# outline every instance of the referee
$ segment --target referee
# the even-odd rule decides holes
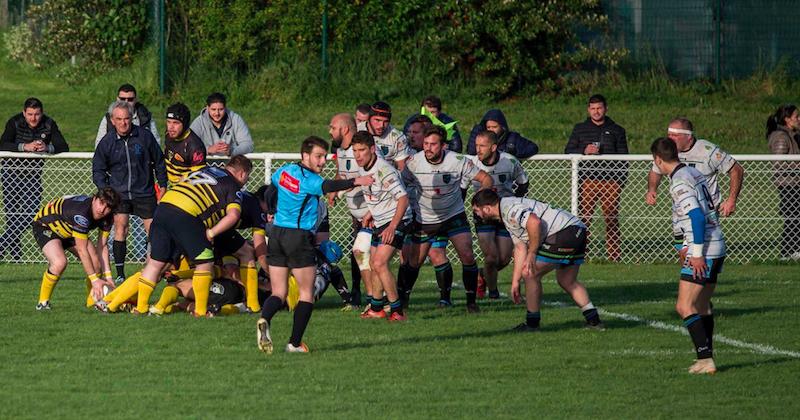
[[[294,322],[290,340],[286,347],[287,352],[308,353],[308,348],[301,340],[310,319],[313,307],[313,286],[317,264],[313,230],[318,222],[319,199],[324,194],[372,184],[373,179],[370,175],[344,180],[325,180],[319,175],[326,162],[328,143],[319,137],[312,136],[305,139],[301,146],[301,162],[284,165],[272,175],[270,189],[267,193],[270,204],[275,206],[276,212],[268,246],[268,258],[272,295],[265,300],[257,326],[258,348],[264,352],[271,355],[273,347],[269,329],[272,318],[284,305],[287,297],[289,269],[299,285],[299,302],[294,311]]]

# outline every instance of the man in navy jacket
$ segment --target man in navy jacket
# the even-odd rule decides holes
[[[532,141],[522,136],[520,133],[510,130],[505,116],[501,110],[497,109],[490,109],[484,116],[480,122],[474,126],[471,132],[467,148],[467,154],[472,155],[476,154],[475,138],[480,131],[487,130],[495,132],[497,136],[497,148],[498,152],[506,152],[520,159],[525,159],[538,153],[539,149],[538,145]]]

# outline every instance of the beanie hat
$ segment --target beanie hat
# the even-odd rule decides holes
[[[190,120],[190,111],[188,107],[182,103],[179,102],[169,106],[166,112],[166,118],[180,121],[183,125],[184,129],[188,128]]]

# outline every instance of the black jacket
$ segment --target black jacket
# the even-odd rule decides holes
[[[472,155],[476,155],[475,139],[478,133],[486,128],[486,122],[490,120],[498,122],[503,128],[503,133],[498,139],[498,151],[502,151],[510,154],[520,159],[525,159],[538,153],[539,149],[538,145],[532,141],[527,139],[518,133],[509,129],[506,119],[502,111],[498,109],[492,109],[487,112],[479,123],[474,126],[471,132],[467,148],[467,154]]]
[[[98,188],[111,187],[127,200],[154,195],[154,173],[160,187],[165,190],[167,186],[167,177],[164,157],[156,140],[148,130],[132,125],[131,131],[127,137],[119,138],[115,130],[105,135],[95,150],[92,167],[93,181]]]
[[[603,124],[598,126],[588,117],[585,121],[575,125],[565,148],[565,154],[583,154],[586,146],[594,142],[600,142],[600,154],[629,154],[625,129],[606,116]],[[604,161],[584,161],[579,168],[587,170],[579,172],[582,179],[615,180],[624,183],[627,177],[627,162]]]
[[[23,151],[22,146],[37,140],[41,140],[48,145],[48,149],[47,153],[60,153],[69,151],[69,147],[54,120],[43,114],[38,125],[34,128],[30,128],[21,112],[8,120],[5,130],[0,138],[0,150],[5,151],[19,152]]]

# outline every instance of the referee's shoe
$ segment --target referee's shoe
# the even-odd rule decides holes
[[[270,334],[269,329],[269,324],[267,320],[261,317],[257,322],[257,342],[259,350],[267,354],[272,354],[273,350],[273,345]]]

